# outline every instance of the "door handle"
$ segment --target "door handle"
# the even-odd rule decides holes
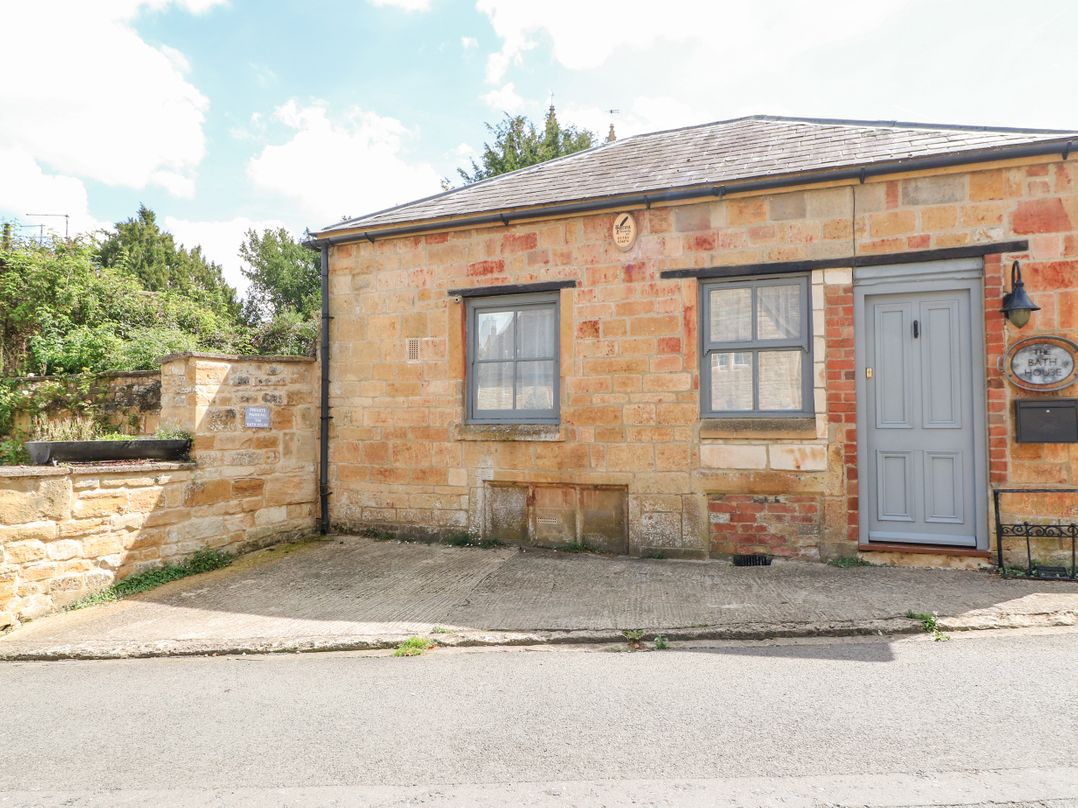
[[[919,321],[915,319],[913,322],[913,336],[916,340],[920,336],[920,332]]]
[[[865,371],[865,375],[866,379],[872,379],[873,377],[873,368],[871,367],[866,367]]]

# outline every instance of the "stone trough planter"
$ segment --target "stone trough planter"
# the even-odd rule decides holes
[[[25,444],[33,465],[46,465],[61,462],[82,462],[140,460],[146,459],[159,460],[181,460],[186,458],[190,449],[191,439],[177,439],[90,440],[86,441],[31,441]]]

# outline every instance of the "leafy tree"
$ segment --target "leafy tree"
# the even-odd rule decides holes
[[[541,131],[523,115],[511,116],[506,114],[504,119],[495,125],[484,124],[493,137],[493,143],[484,143],[481,164],[471,159],[471,172],[458,168],[458,173],[465,183],[471,183],[583,150],[596,145],[597,141],[595,134],[588,130],[569,125],[563,127],[557,119],[553,104],[549,108]]]
[[[199,245],[190,250],[176,244],[172,235],[158,226],[154,212],[141,204],[136,216],[115,224],[115,232],[110,233],[98,246],[97,257],[103,267],[122,267],[140,279],[145,289],[157,292],[167,291],[185,295],[235,318],[239,316],[239,307],[234,289],[225,282],[220,265],[206,260]]]
[[[0,343],[3,375],[46,374],[119,369],[146,369],[156,367],[155,357],[174,351],[200,349],[241,353],[250,351],[250,335],[232,314],[178,292],[145,290],[141,279],[122,267],[101,267],[95,262],[96,246],[77,238],[47,246],[24,242],[0,250]]]
[[[246,265],[241,271],[250,282],[244,306],[247,321],[255,323],[273,319],[287,312],[294,312],[309,319],[320,311],[320,256],[296,241],[284,228],[275,230],[267,229],[260,235],[253,230],[248,230],[238,253]]]

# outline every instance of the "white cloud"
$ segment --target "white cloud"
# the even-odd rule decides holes
[[[173,48],[149,45],[132,26],[141,4],[135,0],[105,4],[53,0],[10,4],[4,11],[4,27],[20,35],[6,37],[0,56],[0,74],[13,78],[0,86],[0,147],[21,150],[50,172],[95,180],[110,185],[139,189],[156,184],[184,196],[191,193],[197,167],[206,150],[202,127],[209,101],[187,80],[188,60]],[[206,0],[188,0],[181,6],[201,14],[217,3]],[[158,0],[149,8],[162,8],[168,3]]]
[[[199,244],[208,259],[221,265],[226,280],[242,293],[247,289],[248,283],[241,270],[243,263],[238,256],[239,248],[243,242],[246,231],[250,229],[260,232],[266,229],[287,228],[285,224],[276,219],[258,220],[241,217],[225,220],[196,221],[169,216],[164,218],[164,228],[173,234],[174,238],[189,249]],[[299,233],[293,233],[297,238]]]
[[[429,11],[430,7],[430,0],[369,0],[375,7],[392,7],[407,12]]]
[[[24,225],[44,224],[47,229],[63,234],[65,225],[63,218],[41,218],[24,215],[29,213],[44,214],[69,214],[71,236],[110,226],[109,222],[100,221],[90,213],[86,189],[82,181],[75,177],[45,174],[31,156],[22,150],[0,148],[0,209],[9,211]]]
[[[257,187],[298,202],[304,215],[314,217],[312,228],[331,224],[345,215],[356,216],[439,192],[439,174],[428,164],[408,161],[404,142],[415,135],[399,121],[354,107],[337,116],[332,116],[321,101],[303,107],[291,100],[274,110],[274,118],[292,131],[285,142],[265,146],[248,164],[248,176]]]
[[[515,113],[520,111],[526,106],[526,102],[516,93],[513,82],[509,82],[502,86],[483,95],[482,100],[490,107],[501,112]]]
[[[645,0],[620,0],[614,12],[608,4],[575,0],[549,0],[543,3],[522,3],[517,0],[478,0],[477,9],[487,15],[495,32],[503,42],[501,49],[488,57],[487,78],[491,84],[502,81],[509,67],[522,61],[524,53],[536,46],[538,35],[548,36],[554,58],[570,70],[588,70],[604,64],[615,52],[650,48],[659,42],[708,44],[714,70],[731,64],[730,58],[740,53],[758,52],[764,42],[771,57],[782,57],[784,49],[775,45],[792,45],[794,52],[846,37],[852,30],[861,30],[890,13],[901,0],[881,0],[867,5],[859,0],[833,0],[824,6],[792,0],[774,0],[768,4],[699,2],[667,3],[658,14],[653,3]]]
[[[477,39],[473,37],[463,36],[460,41],[463,49],[467,50],[477,48],[479,43]]]

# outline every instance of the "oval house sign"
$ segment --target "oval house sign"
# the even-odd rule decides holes
[[[1065,388],[1075,380],[1078,345],[1064,338],[1043,336],[1025,339],[1015,344],[1008,355],[1006,369],[1011,382],[1024,390],[1053,391]]]
[[[616,214],[612,228],[612,236],[615,244],[621,251],[628,251],[633,247],[637,238],[637,226],[634,218],[631,213],[625,212]]]

